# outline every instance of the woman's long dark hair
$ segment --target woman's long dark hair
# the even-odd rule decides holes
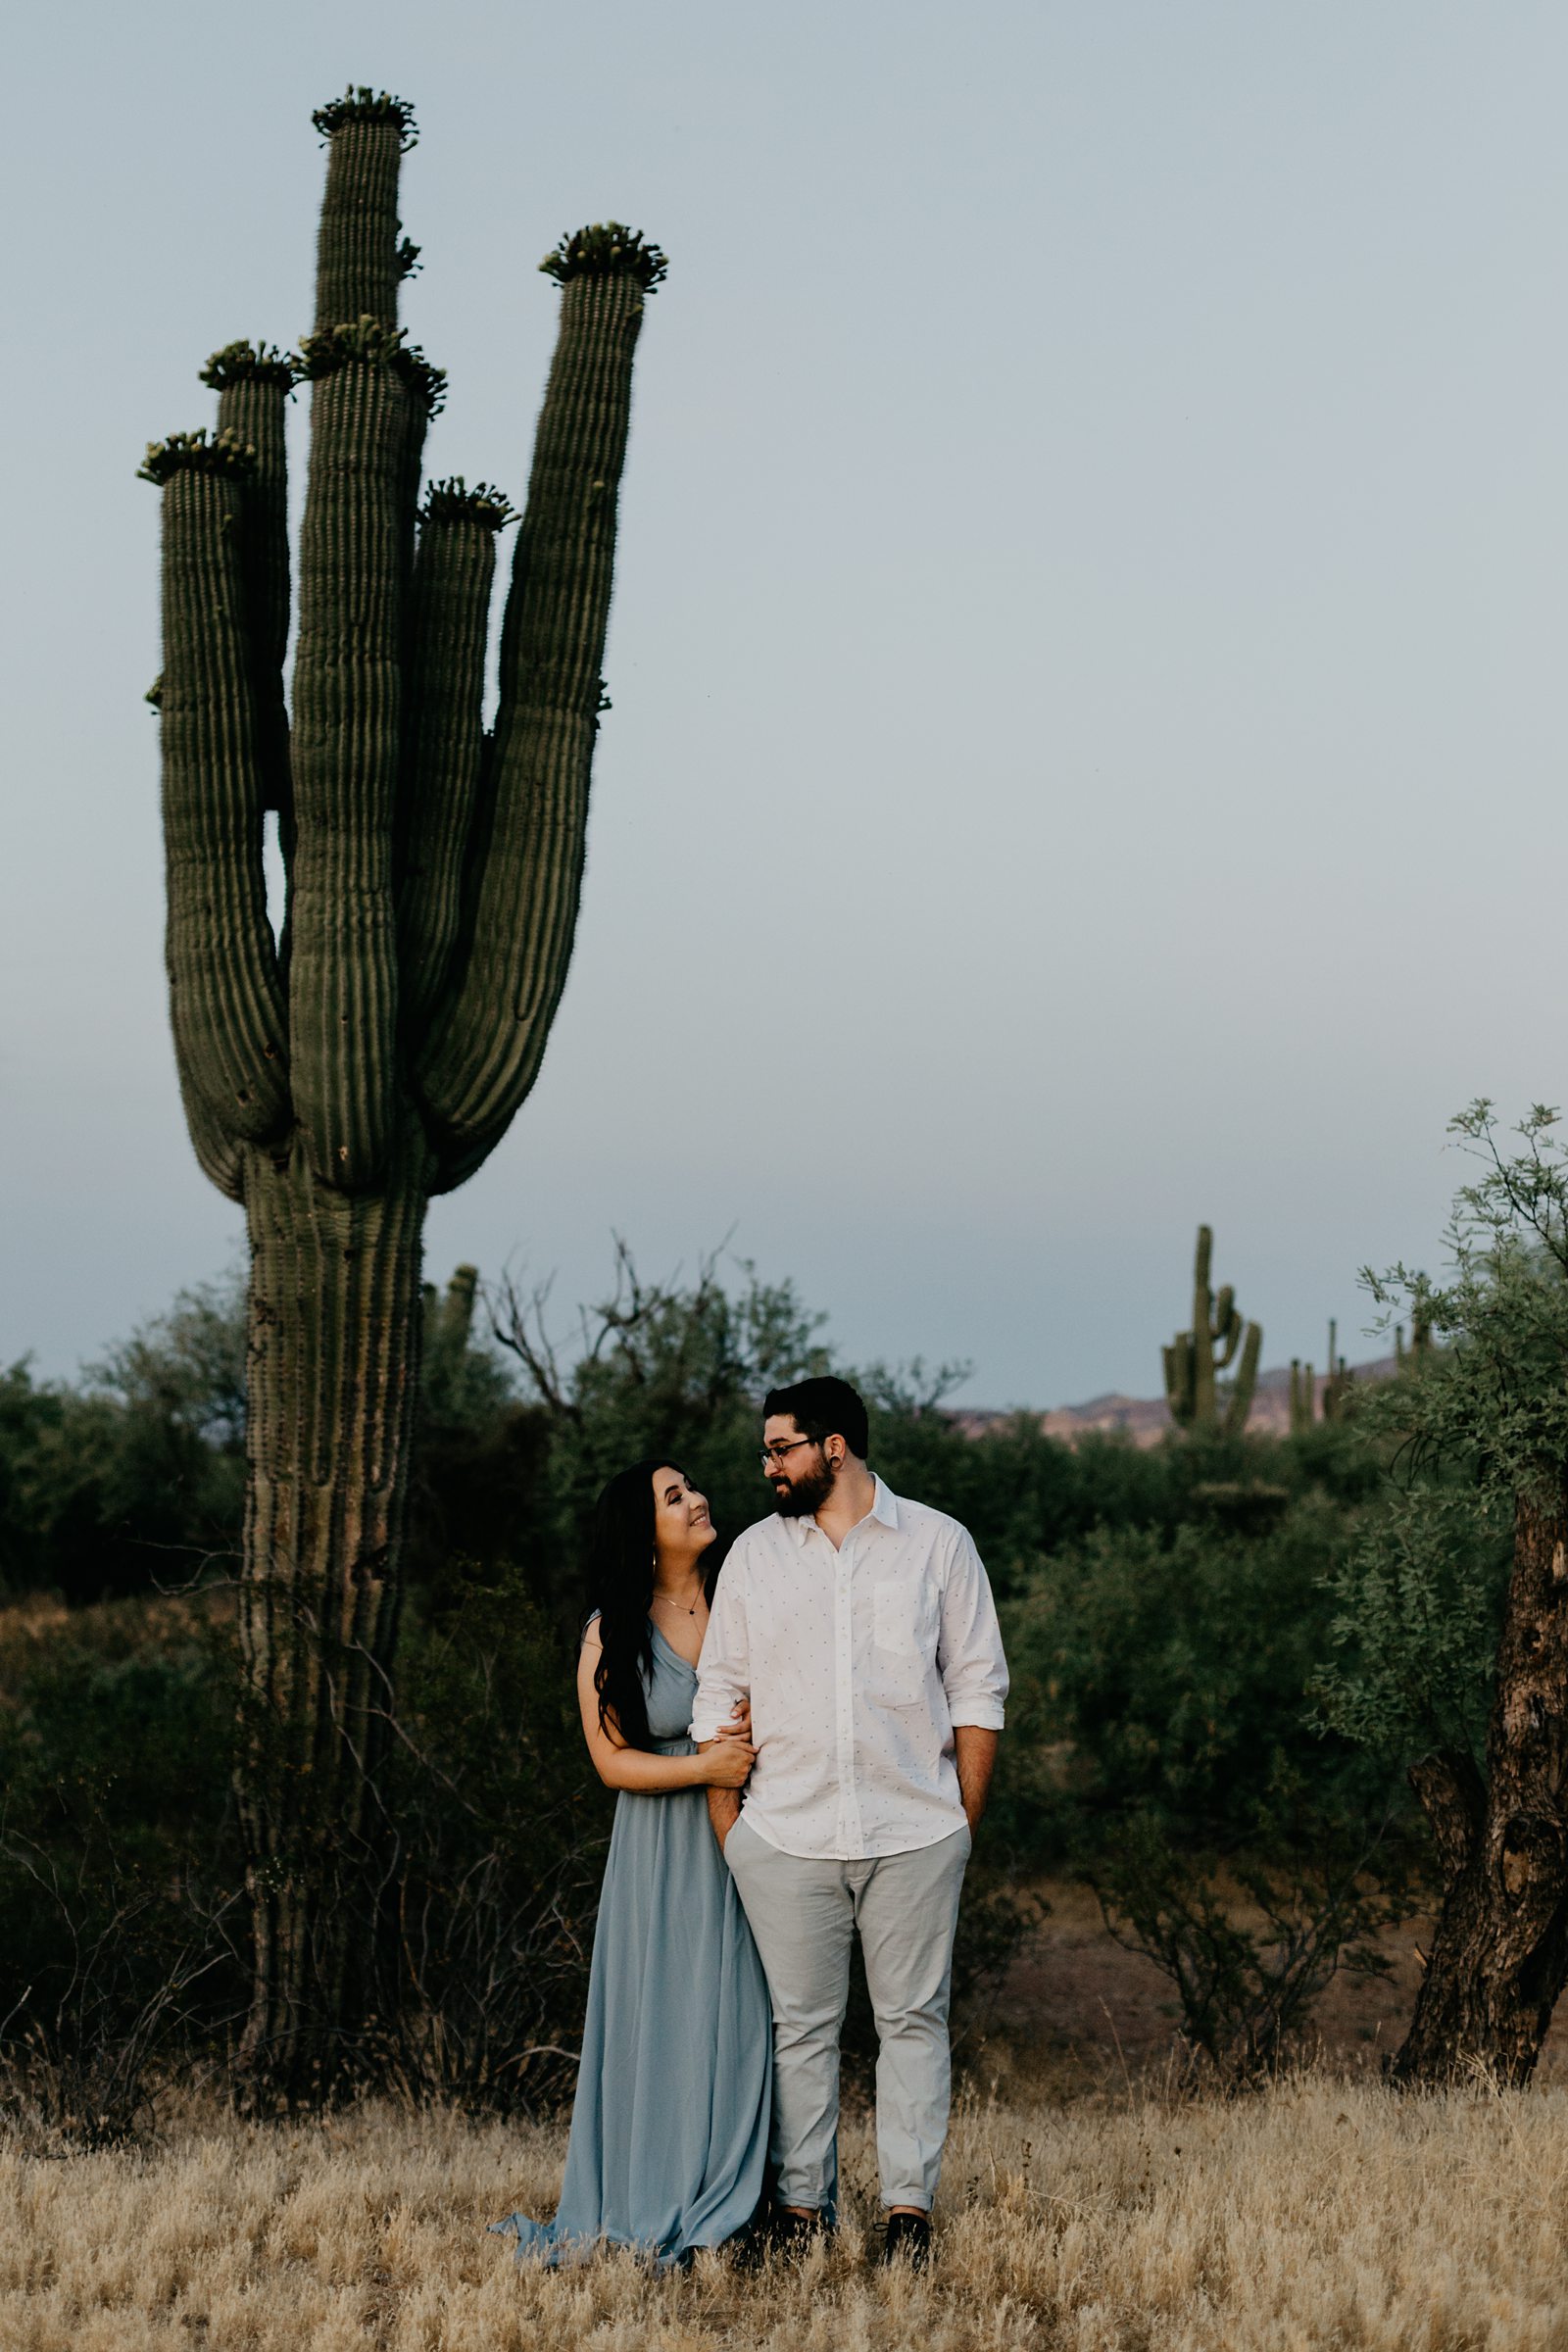
[[[590,1605],[598,1610],[601,1652],[594,1676],[601,1727],[612,1725],[627,1745],[646,1750],[654,1746],[648,1724],[647,1693],[654,1667],[650,1617],[656,1563],[654,1477],[662,1470],[679,1470],[663,1455],[636,1462],[611,1479],[597,1499],[589,1531],[588,1583]],[[710,1601],[717,1579],[719,1544],[710,1545],[704,1587]]]

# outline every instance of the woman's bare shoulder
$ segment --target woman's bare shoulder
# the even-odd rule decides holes
[[[585,1624],[581,1638],[581,1647],[598,1650],[603,1647],[599,1628],[600,1612],[596,1610],[590,1615]]]

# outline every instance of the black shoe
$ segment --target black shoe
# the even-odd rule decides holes
[[[783,2250],[804,2250],[825,2235],[825,2218],[820,2211],[798,2213],[776,2205],[769,2214],[768,2232],[772,2245]]]
[[[922,2271],[929,2267],[931,2255],[931,2227],[928,2215],[922,2212],[893,2212],[888,2217],[885,2238],[879,2259],[884,2265],[906,2256],[911,2269]]]
[[[803,2255],[825,2236],[825,2222],[821,2212],[799,2214],[773,2205],[748,2230],[738,2249],[738,2260],[744,2269],[757,2269],[770,2255]]]

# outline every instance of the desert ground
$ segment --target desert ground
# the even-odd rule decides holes
[[[1054,2098],[1004,2078],[971,2084],[960,2100],[939,2210],[939,2260],[928,2278],[869,2267],[876,2181],[864,2118],[846,2132],[846,2224],[830,2248],[751,2275],[717,2253],[664,2278],[618,2252],[563,2274],[519,2267],[485,2225],[513,2207],[550,2211],[564,2155],[564,2131],[369,2107],[308,2127],[245,2126],[215,2108],[169,2113],[156,2137],[138,2149],[71,2154],[12,2134],[0,2153],[0,2342],[7,2352],[564,2352],[568,2345],[612,2352],[1008,2352],[1009,2347],[1158,2347],[1160,2352],[1303,2352],[1308,2346],[1502,2352],[1568,2344],[1568,2092],[1556,2087],[1410,2097],[1323,2070],[1230,2102],[1186,2096],[1173,2082]]]
[[[521,2267],[487,2225],[514,2207],[547,2217],[558,2193],[566,2131],[373,2103],[311,2125],[246,2125],[214,2097],[172,2096],[141,2145],[84,2153],[14,2119],[0,2136],[0,2352],[1538,2352],[1568,2343],[1568,2084],[1551,2047],[1532,2090],[1502,2094],[1484,2082],[1442,2096],[1397,2095],[1383,2087],[1378,2060],[1403,2030],[1424,1923],[1403,1933],[1392,1981],[1330,1991],[1315,2064],[1261,2092],[1226,2099],[1202,2092],[1176,2054],[1162,1979],[1109,1943],[1087,1892],[1055,1885],[1048,1917],[991,2011],[963,2036],[963,2081],[938,2211],[938,2262],[928,2278],[871,2266],[877,2220],[874,2152],[863,2105],[851,2108],[844,2140],[845,2216],[838,2239],[807,2260],[749,2272],[717,2253],[681,2276],[659,2276],[621,2252],[561,2274]]]

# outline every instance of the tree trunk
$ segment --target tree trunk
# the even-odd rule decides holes
[[[1489,1732],[1486,1787],[1469,1759],[1436,1755],[1416,1766],[1410,1778],[1434,1827],[1444,1873],[1445,1898],[1409,2033],[1391,2069],[1396,2080],[1436,2083],[1483,2073],[1511,2085],[1528,2082],[1568,1972],[1568,1495],[1560,1494],[1550,1510],[1520,1497],[1515,1508],[1514,1559],[1497,1660],[1496,1687]]]
[[[384,1185],[373,1195],[342,1194],[316,1181],[298,1138],[288,1153],[246,1152],[245,1191],[252,1258],[249,1303],[249,1484],[240,1618],[248,1700],[238,1789],[253,1911],[256,1980],[240,2059],[256,2104],[286,2106],[318,2098],[354,2059],[347,2028],[372,2011],[381,1938],[379,1898],[393,1845],[376,1789],[387,1736],[399,1600],[399,1568],[421,1331],[420,1242],[430,1169],[416,1126],[406,1120]]]

